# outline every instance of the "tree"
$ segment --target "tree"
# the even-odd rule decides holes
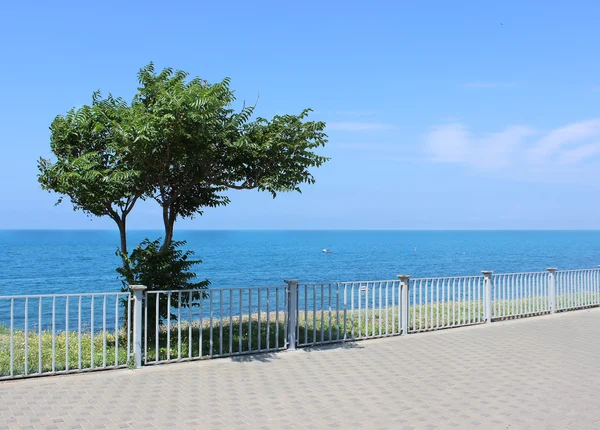
[[[204,208],[229,204],[229,197],[223,193],[231,189],[256,189],[269,192],[275,197],[278,192],[299,191],[300,183],[314,183],[314,179],[308,168],[320,166],[328,159],[311,151],[326,144],[325,122],[304,121],[310,111],[306,109],[298,115],[275,116],[271,121],[262,118],[249,122],[255,106],[243,107],[238,113],[231,107],[236,98],[229,87],[229,78],[213,85],[198,78],[187,81],[188,73],[166,69],[157,74],[152,63],[139,71],[140,88],[132,103],[135,126],[131,136],[138,146],[137,169],[143,172],[151,188],[148,197],[155,199],[162,208],[165,235],[162,249],[168,248],[172,241],[175,221],[179,218],[186,218],[201,214]]]
[[[55,192],[61,195],[57,204],[66,196],[71,200],[74,210],[80,210],[91,216],[107,216],[114,220],[120,231],[120,251],[127,256],[126,220],[139,198],[143,196],[145,189],[141,180],[141,176],[132,163],[132,151],[122,133],[122,127],[126,124],[131,113],[130,108],[122,99],[116,99],[111,96],[102,100],[100,92],[94,92],[91,106],[86,105],[78,109],[73,108],[64,115],[56,116],[50,127],[51,133],[50,146],[56,160],[41,158],[38,163],[39,174],[38,179],[43,189]]]
[[[313,152],[327,143],[324,121],[305,121],[310,109],[303,110],[299,115],[278,115],[269,120],[262,118],[250,121],[255,106],[243,106],[237,112],[233,106],[235,98],[228,78],[213,84],[199,78],[188,79],[188,73],[167,68],[157,74],[151,62],[138,73],[139,89],[130,104],[112,96],[102,99],[99,92],[94,93],[92,105],[70,110],[67,114],[57,116],[51,126],[51,147],[55,160],[41,158],[38,164],[39,180],[43,189],[55,192],[70,199],[74,208],[94,216],[107,216],[114,220],[120,231],[120,254],[124,265],[119,271],[128,284],[152,278],[150,288],[163,289],[174,287],[174,282],[190,282],[195,276],[189,269],[188,253],[177,250],[183,243],[173,241],[175,221],[180,218],[189,218],[202,214],[205,208],[227,205],[230,201],[226,193],[230,190],[255,189],[268,192],[275,198],[278,192],[301,191],[300,184],[315,182],[309,169],[321,166],[328,159]],[[126,219],[139,199],[153,199],[161,206],[164,235],[161,243],[147,239],[129,256],[127,246]],[[165,272],[161,275],[155,273],[157,260]],[[195,283],[193,288],[205,287],[204,283]]]

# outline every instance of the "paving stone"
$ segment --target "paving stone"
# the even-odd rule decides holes
[[[425,429],[454,428],[504,429],[508,428],[573,429],[600,428],[600,411],[597,394],[600,383],[600,308],[456,329],[266,355],[154,366],[135,371],[123,370],[0,382],[0,428],[245,428]]]

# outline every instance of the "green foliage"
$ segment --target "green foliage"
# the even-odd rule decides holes
[[[186,72],[166,68],[158,73],[151,62],[138,72],[139,87],[130,104],[119,98],[102,98],[99,92],[94,93],[91,104],[56,117],[51,126],[51,149],[55,159],[40,158],[38,180],[44,189],[69,198],[74,208],[94,216],[108,216],[114,220],[120,231],[120,253],[124,265],[118,270],[125,282],[147,285],[150,290],[187,288],[198,289],[206,286],[206,282],[193,282],[194,274],[188,269],[197,262],[187,259],[191,255],[177,249],[184,243],[173,243],[175,220],[202,214],[205,208],[227,205],[230,201],[226,193],[230,190],[255,189],[268,192],[274,197],[280,192],[301,191],[300,184],[313,184],[315,180],[310,169],[321,166],[328,159],[313,152],[326,144],[325,123],[320,121],[306,121],[310,109],[305,109],[298,115],[278,115],[269,120],[262,118],[251,121],[255,106],[244,106],[234,110],[235,97],[228,78],[216,83],[210,83],[197,77],[190,79]],[[139,199],[154,199],[161,207],[165,234],[162,242],[145,240],[130,256],[127,249],[126,219]]]
[[[207,287],[211,283],[207,280],[196,282],[196,273],[190,270],[202,261],[190,258],[195,254],[190,250],[184,251],[180,248],[185,245],[185,241],[174,241],[165,249],[161,249],[160,239],[152,241],[146,238],[129,255],[124,257],[128,261],[121,267],[117,268],[117,272],[121,275],[124,292],[129,291],[129,285],[143,285],[147,287],[147,291],[170,290],[176,291],[189,290],[195,290],[192,295],[192,300],[199,298],[199,290]],[[155,320],[156,294],[149,294],[147,298],[148,302],[148,307],[151,311],[148,315],[148,326],[153,327]],[[159,313],[161,322],[166,320],[169,311],[166,300],[159,300]],[[188,306],[190,295],[186,293],[181,295],[181,306]],[[171,304],[176,308],[179,304],[179,295],[174,293],[171,297]],[[177,316],[172,314],[171,318],[175,320]]]
[[[114,211],[128,209],[132,200],[143,194],[143,187],[139,181],[140,175],[131,162],[132,158],[131,150],[123,137],[121,129],[129,121],[130,109],[124,101],[110,96],[103,100],[97,91],[93,97],[92,105],[70,110],[67,114],[57,116],[51,124],[51,150],[57,160],[53,161],[41,157],[38,163],[39,172],[38,179],[43,189],[68,196],[76,209],[95,216],[112,215]]]
[[[203,208],[229,204],[229,198],[223,193],[230,189],[256,189],[269,192],[275,197],[278,192],[299,191],[302,183],[314,184],[314,178],[308,168],[321,166],[328,159],[312,152],[327,142],[324,122],[305,121],[310,110],[304,110],[298,115],[275,116],[271,121],[261,118],[250,121],[255,106],[245,107],[236,112],[232,107],[235,98],[228,78],[213,85],[199,78],[188,80],[188,73],[165,69],[157,74],[152,63],[142,69],[138,75],[140,86],[131,106],[133,122],[130,139],[136,143],[136,169],[141,171],[149,188],[147,196],[156,200],[163,209],[163,220],[165,227],[165,247],[171,242],[175,219],[202,214]]]

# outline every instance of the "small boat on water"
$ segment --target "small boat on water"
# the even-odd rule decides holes
[[[330,249],[323,249],[322,252],[325,253],[332,253],[332,250]]]

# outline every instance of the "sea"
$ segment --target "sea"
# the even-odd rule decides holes
[[[306,282],[359,281],[395,279],[398,274],[407,274],[416,277],[478,275],[483,270],[491,270],[497,273],[543,271],[548,267],[563,269],[591,268],[600,265],[600,231],[326,231],[302,231],[178,230],[175,239],[186,241],[185,247],[192,250],[203,263],[196,267],[197,278],[211,281],[211,288],[274,286],[284,285],[284,279],[296,279]],[[119,238],[116,230],[0,230],[0,295],[58,294],[120,291],[121,283],[115,270],[121,261],[116,255]],[[145,238],[156,239],[161,237],[162,231],[131,230],[128,236],[130,250]]]

